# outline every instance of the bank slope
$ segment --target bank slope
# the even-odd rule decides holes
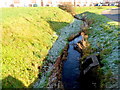
[[[103,74],[101,78],[101,88],[113,88],[117,89],[118,88],[118,84],[119,80],[118,77],[119,73],[119,69],[118,67],[120,63],[118,53],[119,49],[119,45],[118,45],[120,29],[118,22],[116,22],[102,15],[90,12],[84,12],[82,15],[86,16],[88,20],[92,20],[93,21],[93,25],[92,23],[89,29],[88,27],[88,36],[89,34],[88,40],[90,44],[90,47],[88,47],[92,50],[90,54],[99,54],[100,56],[101,62],[104,66],[98,71],[102,72],[100,73]]]
[[[2,84],[3,88],[19,88],[31,86],[32,82],[33,84],[36,79],[38,74],[38,67],[41,67],[43,63],[43,60],[46,56],[49,50],[52,46],[54,42],[58,37],[58,36],[60,33],[59,29],[60,29],[69,24],[72,20],[73,19],[71,15],[55,7],[22,7],[19,8],[1,8],[2,12],[2,24],[3,28],[2,33],[2,79]]]

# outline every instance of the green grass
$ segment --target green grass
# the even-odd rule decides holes
[[[30,8],[25,7],[21,7],[19,8],[1,8],[0,10],[2,10],[2,23],[3,27],[2,34],[2,84],[3,88],[18,88],[27,87],[31,85],[36,79],[39,72],[38,71],[38,66],[42,66],[43,61],[47,54],[49,50],[52,46],[54,43],[54,41],[59,37],[55,34],[60,34],[59,29],[60,29],[69,24],[72,20],[73,19],[71,15],[57,8],[53,7],[28,7]]]
[[[76,7],[75,10],[76,13],[79,14],[87,11],[98,14],[101,14],[102,11],[112,8],[116,8],[116,6],[98,6],[94,7]]]
[[[105,16],[100,15],[100,19],[98,14],[101,14],[102,11],[106,10],[106,9],[115,8],[115,7],[110,7],[109,5],[108,7],[75,7],[76,14],[80,14],[80,13],[86,12],[86,11],[89,11],[89,13],[87,14],[89,18],[91,17],[91,19],[92,19],[97,22],[98,25],[98,27],[100,24],[99,24],[99,21],[101,21],[101,20],[104,21],[104,18],[106,20],[106,19],[109,20],[108,18],[106,18]],[[46,85],[48,84],[49,75],[47,76],[47,75],[49,71],[45,73],[45,75],[43,75],[43,77],[41,78],[41,81],[38,86],[36,86],[37,89],[39,87],[39,88],[43,88],[46,87]],[[95,42],[94,39],[92,38],[92,36],[97,34],[94,34],[92,35],[92,33],[91,34],[90,36],[91,36],[91,38],[93,41],[89,41],[91,43]],[[94,47],[95,47],[96,44],[93,45],[92,48],[94,48],[96,50]],[[95,31],[95,30],[91,32],[94,32],[95,31],[95,32],[99,32],[99,31]],[[89,14],[89,13],[92,13],[92,14]],[[94,15],[95,15],[95,18],[94,18]],[[114,22],[115,24],[116,22]],[[103,22],[100,22],[103,23]],[[111,22],[112,23],[112,22]],[[95,27],[94,27],[95,28]],[[106,27],[107,28],[107,27]],[[98,33],[97,33],[98,34]],[[99,38],[98,38],[99,39]],[[101,43],[102,44],[102,43]],[[104,61],[103,61],[104,62]]]
[[[69,24],[72,20],[73,19],[71,15],[57,8],[53,7],[28,7],[30,8],[25,7],[23,8],[4,8],[0,9],[0,12],[2,9],[2,16],[1,16],[3,19],[1,21],[3,25],[2,38],[2,77],[3,85],[2,83],[3,88],[7,88],[5,87],[12,88],[18,88],[27,87],[31,85],[36,79],[39,72],[38,71],[38,66],[42,66],[43,62],[43,60],[46,56],[50,48],[51,48],[55,41],[58,37],[56,34],[60,35],[60,29]],[[77,13],[81,13],[86,11],[93,12],[97,14],[100,14],[100,12],[106,9],[111,8],[115,8],[113,7],[77,7],[76,10]],[[105,26],[103,26],[103,28],[108,28]],[[92,18],[94,18],[93,15]],[[94,17],[97,18],[99,17]]]
[[[118,22],[112,20],[106,17],[107,16],[100,15],[99,9],[94,9],[99,7],[93,7],[93,9],[89,10],[90,11],[86,10],[84,10],[88,12],[80,11],[85,13],[84,14],[88,19],[93,20],[93,23],[88,30],[89,30],[89,35],[88,33],[89,37],[88,40],[92,49],[93,51],[94,49],[94,52],[90,54],[96,53],[100,52],[101,63],[105,65],[101,68],[103,73],[104,73],[104,75],[101,79],[101,88],[105,87],[107,87],[105,88],[112,87],[116,86],[117,89],[117,82],[118,68],[119,63],[118,60],[119,62],[118,53],[119,49],[118,42],[119,38],[118,34],[120,33],[120,28]],[[111,7],[109,8],[113,8],[115,7]],[[80,12],[78,9],[78,13]],[[87,6],[86,8],[88,8]],[[107,6],[106,8],[108,8]],[[113,77],[115,78],[112,78]]]

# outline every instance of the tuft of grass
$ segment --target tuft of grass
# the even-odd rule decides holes
[[[4,88],[19,88],[28,87],[32,85],[37,78],[38,72],[39,74],[38,68],[39,66],[42,67],[43,61],[47,54],[50,48],[51,48],[58,36],[57,34],[60,34],[60,29],[69,24],[72,20],[73,19],[72,16],[56,7],[27,7],[17,7],[13,8],[0,8],[1,11],[2,9],[2,16],[3,20],[1,21],[3,26],[2,37],[2,83],[3,81],[2,86]]]

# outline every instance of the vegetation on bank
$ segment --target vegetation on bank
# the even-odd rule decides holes
[[[3,88],[19,88],[31,86],[32,82],[33,84],[36,79],[38,74],[38,67],[42,67],[43,61],[47,54],[49,50],[52,46],[60,33],[60,29],[69,24],[73,19],[73,17],[69,14],[55,7],[31,7],[27,8],[26,7],[22,8],[2,8],[2,21],[3,26],[2,37],[2,84]],[[95,21],[90,30],[92,32],[89,38],[89,43],[90,41],[92,47],[95,51],[99,49],[95,46],[99,44],[99,48],[100,47],[104,44],[109,46],[112,44],[110,43],[114,44],[110,47],[115,47],[117,45],[116,37],[117,39],[117,34],[113,34],[113,32],[117,32],[118,26],[114,24],[117,23],[101,15],[96,15],[101,13],[100,12],[109,8],[115,8],[113,7],[76,7],[75,9],[77,14],[87,11],[92,12],[94,13],[86,13],[89,19],[90,18]],[[112,49],[112,48],[109,50],[105,48],[108,46],[103,46],[105,47],[103,51],[107,53],[109,51],[113,52],[106,55],[106,54],[102,56],[102,52],[101,55],[103,59],[103,62],[106,62],[107,67],[109,67],[111,60],[109,60],[115,58],[115,52],[117,55],[117,53],[116,49]],[[115,63],[119,63],[116,58],[116,60],[113,60],[115,65],[118,65]],[[101,32],[98,32],[99,27],[103,29]],[[107,33],[110,37],[113,36],[113,39],[112,39],[108,37],[107,38]],[[95,43],[93,37],[94,38],[99,42]],[[103,67],[103,70],[107,70],[106,67]],[[113,56],[108,58],[110,55],[114,54]],[[111,43],[114,39],[116,42]],[[109,44],[106,44],[109,42],[106,42],[110,40]],[[101,41],[100,43],[99,41],[100,39]],[[47,85],[45,81],[44,83]],[[101,36],[105,36],[105,38],[104,37]]]
[[[101,88],[118,88],[118,66],[120,63],[118,55],[119,47],[118,43],[119,37],[118,35],[120,34],[120,28],[118,24],[118,22],[116,22],[110,19],[105,16],[96,13],[93,13],[90,11],[86,12],[85,12],[80,15],[80,16],[84,16],[88,18],[87,19],[92,21],[93,22],[87,30],[88,32],[87,31],[89,38],[88,36],[88,40],[90,44],[90,46],[86,49],[91,51],[89,52],[88,56],[90,54],[99,54],[100,56],[100,58],[101,62],[104,66],[100,68],[99,72],[104,75],[101,75]]]
[[[104,16],[98,14],[101,14],[101,12],[107,9],[114,8],[116,7],[112,7],[108,6],[109,7],[77,7],[75,8],[76,14],[85,13],[83,12],[89,11],[89,13],[86,13],[86,16],[88,16],[88,18],[94,21],[95,21],[93,25],[94,26],[92,29],[96,28],[95,27],[94,25],[96,25],[97,24],[99,28],[99,26],[100,24],[104,22],[105,25],[107,19],[108,20],[113,21]],[[41,82],[37,84],[39,85],[35,88],[39,88],[37,87],[42,88],[46,86],[47,86],[48,79],[49,75],[45,73],[46,75],[42,77],[44,78],[41,78]],[[93,38],[91,38],[88,40],[92,39],[93,41],[94,42],[90,41],[88,42],[91,43],[96,42],[94,41],[95,39],[92,37],[94,35],[94,37],[96,33],[95,34],[92,35],[92,33],[89,35]],[[64,8],[60,8],[66,11],[71,14],[71,11],[73,10],[68,11],[63,7]],[[108,77],[106,74],[107,77],[107,79],[110,74],[108,72]],[[95,46],[93,45],[93,47],[90,47],[94,49]],[[104,80],[103,83],[104,85],[105,81],[106,81],[108,80]],[[99,24],[99,23],[102,19],[102,22]],[[94,30],[92,31],[90,32],[94,32],[94,31]],[[100,31],[97,31],[95,32],[99,32]],[[98,39],[100,38],[98,37],[97,37]],[[114,26],[117,27],[116,25]],[[95,18],[94,16],[95,14]],[[99,17],[100,15],[100,19]],[[105,18],[105,22],[104,20]],[[117,29],[119,28],[115,28]],[[116,62],[118,62],[117,60]],[[95,23],[96,21],[96,24]],[[97,33],[98,34],[100,33]],[[102,42],[101,43],[102,45]]]
[[[17,8],[1,8],[2,12],[2,24],[3,28],[2,33],[2,87],[5,88],[19,88],[31,86],[31,85],[36,79],[39,72],[38,71],[38,67],[42,67],[43,61],[47,54],[49,50],[52,46],[60,33],[59,30],[60,29],[67,25],[72,21],[73,17],[71,16],[67,13],[55,7],[28,7],[30,8],[25,7],[21,7]]]
[[[90,25],[90,28],[86,28],[87,34],[89,35],[88,40],[90,44],[90,46],[84,52],[87,54],[82,58],[84,58],[89,55],[94,53],[100,55],[100,57],[101,63],[104,65],[101,69],[100,67],[99,73],[104,74],[100,76],[101,80],[101,88],[105,88],[103,87],[110,88],[118,88],[118,66],[120,63],[118,55],[119,48],[118,43],[120,31],[119,23],[112,20],[106,17],[107,16],[100,15],[102,11],[112,8],[116,8],[116,6],[112,7],[108,6],[109,7],[104,6],[100,6],[98,7],[75,7],[75,12],[77,16],[83,18],[81,17],[86,17],[87,20],[93,23],[93,24]],[[66,9],[62,9],[69,13],[70,9],[68,12],[67,9],[68,9],[66,6]],[[70,15],[72,11],[74,13],[72,9],[71,9]]]
[[[88,11],[89,12],[96,13],[97,14],[101,14],[102,11],[113,8],[116,8],[116,6],[97,6],[95,7],[75,7],[75,11],[77,15],[78,14],[83,13]]]

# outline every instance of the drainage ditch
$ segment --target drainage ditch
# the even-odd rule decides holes
[[[84,42],[83,39],[85,39],[81,36],[83,36],[83,32],[80,32],[80,33],[71,38],[71,36],[68,45],[66,45],[65,49],[63,51],[62,55],[58,57],[55,64],[54,63],[54,68],[52,72],[52,74],[49,79],[49,86],[47,87],[58,88],[62,88],[64,90],[76,89],[83,90],[91,89],[94,90],[99,90],[100,88],[100,79],[99,75],[98,70],[100,67],[99,60],[97,55],[90,55],[83,60],[81,60],[82,54],[83,54],[82,47],[85,47],[83,43]]]
[[[50,88],[59,88],[63,90],[77,89],[82,90],[92,89],[93,90],[100,90],[100,76],[98,71],[100,67],[99,58],[96,54],[90,55],[83,59],[82,58],[84,55],[84,48],[86,48],[88,44],[86,40],[87,40],[88,37],[84,31],[86,30],[84,30],[79,33],[75,35],[72,35],[68,40],[69,42],[63,50],[62,54],[57,58],[52,70],[50,77],[49,76],[47,87]],[[83,27],[87,27],[89,26],[89,22],[84,22],[83,21],[84,25]]]
[[[64,62],[63,60],[62,73],[62,82],[65,90],[68,89],[78,89],[82,90],[91,89],[95,90],[100,88],[100,81],[99,76],[97,70],[99,67],[99,63],[98,59],[96,55],[91,55],[86,58],[82,64],[81,58],[82,54],[83,40],[82,42],[83,38],[81,35],[75,38],[71,41],[69,42],[68,53],[67,58]],[[83,33],[84,32],[80,33],[83,34]]]

